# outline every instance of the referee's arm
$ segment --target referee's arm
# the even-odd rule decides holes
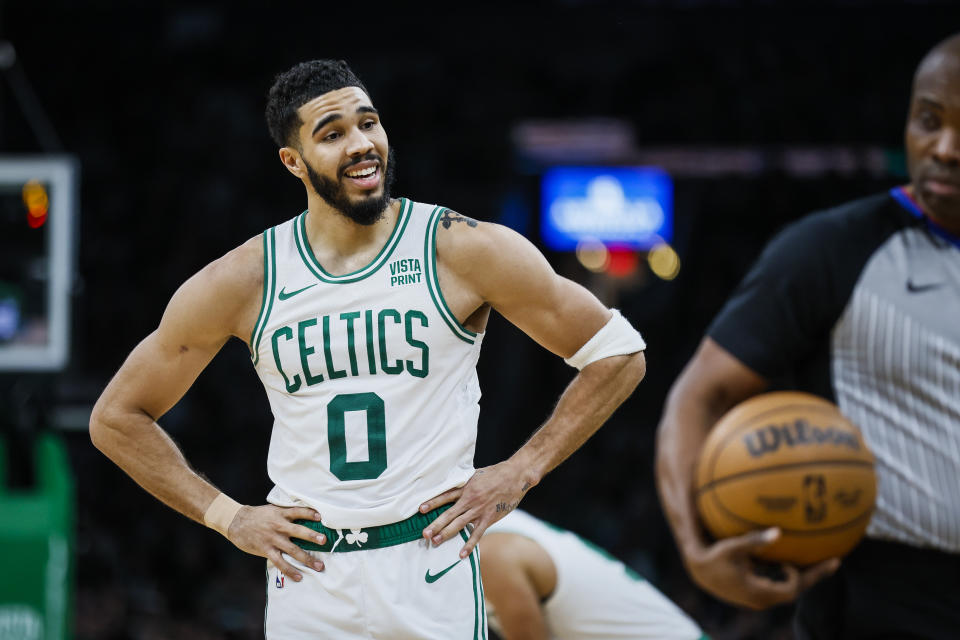
[[[794,600],[799,593],[836,569],[837,561],[832,559],[804,570],[783,564],[785,580],[775,581],[755,573],[750,555],[751,551],[777,540],[772,529],[756,531],[710,544],[704,536],[694,501],[693,483],[696,463],[709,431],[725,412],[740,402],[765,390],[768,381],[739,360],[708,336],[671,389],[657,435],[656,456],[656,478],[662,506],[688,572],[698,585],[716,597],[736,605],[753,609],[762,609]]]

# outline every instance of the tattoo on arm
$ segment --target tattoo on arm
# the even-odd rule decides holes
[[[501,502],[496,505],[496,513],[506,513],[511,511],[515,509],[519,504],[519,500],[511,503]]]
[[[440,220],[440,222],[445,229],[449,229],[453,222],[465,222],[469,227],[473,228],[478,226],[478,222],[471,218],[462,215],[456,212],[449,210],[445,210]]]

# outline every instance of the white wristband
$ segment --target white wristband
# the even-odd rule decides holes
[[[591,363],[604,358],[635,353],[646,349],[646,344],[642,337],[620,313],[617,309],[611,309],[612,316],[605,325],[572,356],[564,361],[569,365],[581,370]]]
[[[227,537],[227,532],[234,519],[242,506],[221,491],[211,503],[204,514],[203,519],[205,525],[219,532],[225,537]]]

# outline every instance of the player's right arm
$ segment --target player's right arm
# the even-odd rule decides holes
[[[185,282],[171,298],[157,329],[136,346],[98,399],[91,416],[90,434],[93,444],[126,472],[138,484],[167,505],[195,521],[204,522],[204,513],[221,491],[193,470],[171,437],[156,422],[185,394],[197,377],[231,336],[249,336],[258,311],[263,284],[261,240],[255,238],[214,262]],[[271,504],[257,507],[242,506],[225,533],[229,540],[244,551],[270,559],[286,574],[298,581],[300,572],[282,558],[281,551],[295,557],[308,566],[323,567],[290,541],[290,536],[318,542],[317,533],[291,520],[320,518],[314,510],[306,508],[282,509]]]
[[[707,336],[671,389],[657,433],[656,460],[656,478],[662,506],[688,572],[698,585],[720,599],[752,609],[761,609],[793,600],[799,593],[836,569],[839,561],[829,560],[804,570],[784,564],[785,580],[777,581],[756,574],[749,553],[773,542],[780,533],[775,529],[761,530],[711,543],[705,537],[697,513],[694,497],[695,466],[704,442],[711,428],[726,411],[744,400],[765,390],[768,384],[767,380],[751,369]]]

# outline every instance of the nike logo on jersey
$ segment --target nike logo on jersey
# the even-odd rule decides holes
[[[315,283],[300,289],[287,293],[283,287],[278,296],[279,300],[283,301],[288,299],[300,293],[317,285],[319,283]]]
[[[449,571],[457,565],[462,560],[458,560],[446,568],[439,572],[435,574],[431,574],[429,569],[425,575],[425,581],[428,583],[432,583],[437,581]]]
[[[915,284],[912,280],[908,279],[906,286],[907,290],[913,293],[918,293],[934,289],[941,287],[944,283],[934,283],[921,285]]]

